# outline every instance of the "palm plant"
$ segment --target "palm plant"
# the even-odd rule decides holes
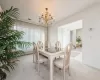
[[[6,79],[7,73],[6,75],[6,71],[9,71],[10,73],[11,68],[13,71],[15,64],[16,66],[17,57],[23,54],[24,52],[21,50],[18,49],[29,47],[31,44],[29,42],[25,42],[21,40],[23,38],[24,32],[16,30],[13,29],[13,27],[15,23],[18,18],[19,15],[18,8],[15,8],[11,7],[10,9],[3,12],[0,12],[0,80],[2,80]]]

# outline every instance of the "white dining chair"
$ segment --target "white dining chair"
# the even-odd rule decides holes
[[[70,60],[71,51],[72,47],[72,43],[69,43],[65,49],[64,56],[63,58],[59,58],[54,61],[54,65],[60,69],[61,70],[63,70],[63,80],[65,80],[65,71],[67,70],[70,76],[69,68]]]
[[[38,41],[37,44],[37,46],[39,49],[43,49],[44,47],[43,42],[42,41]]]
[[[36,53],[36,48],[37,50],[35,42],[33,42],[33,63],[37,62],[36,61],[36,57],[35,55]]]
[[[61,45],[60,41],[57,41],[55,44],[55,49],[59,51],[61,50]]]
[[[49,60],[45,57],[41,55],[40,55],[38,50],[39,50],[38,46],[34,43],[33,44],[33,62],[36,63],[36,67],[37,67],[39,73],[39,67],[40,63],[48,62],[46,61]]]

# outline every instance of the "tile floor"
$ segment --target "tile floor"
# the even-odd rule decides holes
[[[5,80],[49,80],[49,69],[46,63],[45,65],[41,64],[40,67],[40,74],[38,74],[35,68],[35,65],[32,61],[33,56],[32,55],[28,55],[26,56],[20,57],[19,59],[20,61],[18,63],[18,67],[17,65],[14,71],[13,71],[9,74],[8,75],[7,79]],[[82,64],[81,62],[73,58],[71,58],[70,64],[70,68],[71,76],[68,76],[67,71],[66,74],[66,80],[100,80],[100,71],[87,66]],[[60,70],[59,69],[55,67],[54,70],[54,80],[63,80],[62,78],[62,74]]]

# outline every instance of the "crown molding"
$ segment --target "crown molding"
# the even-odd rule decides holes
[[[19,21],[31,24],[37,26],[41,27],[45,27],[46,29],[46,26],[42,25],[39,24],[34,22],[30,22],[25,20],[18,19],[18,21]]]

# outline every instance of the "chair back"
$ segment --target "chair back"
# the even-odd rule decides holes
[[[37,62],[35,61],[39,60],[39,53],[38,48],[36,44],[36,43],[33,42],[33,62]]]
[[[69,43],[66,48],[65,50],[64,61],[64,67],[68,67],[70,62],[70,58],[72,47],[72,43]]]
[[[60,41],[58,41],[55,43],[55,47],[57,50],[61,50],[61,45]]]
[[[36,48],[36,44],[37,43],[33,42],[33,50],[36,50],[37,46]]]
[[[40,41],[38,41],[37,44],[38,49],[43,49],[43,43]]]

